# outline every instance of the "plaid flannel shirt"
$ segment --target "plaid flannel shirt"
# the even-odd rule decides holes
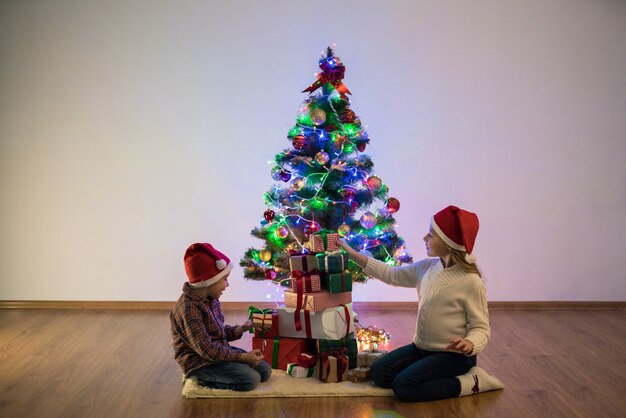
[[[185,376],[194,370],[221,361],[238,361],[241,353],[229,346],[228,342],[241,338],[241,336],[235,337],[234,332],[236,327],[224,325],[224,317],[219,300],[210,298],[202,298],[195,293],[189,283],[184,283],[183,292],[170,313],[171,332],[173,343],[175,358],[182,369]]]

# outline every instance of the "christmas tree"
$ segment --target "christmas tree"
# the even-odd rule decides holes
[[[396,233],[393,215],[400,207],[399,199],[389,196],[389,189],[378,176],[373,174],[373,163],[370,157],[363,153],[370,139],[359,118],[351,108],[351,103],[347,95],[351,93],[343,82],[345,67],[329,46],[321,58],[316,81],[303,91],[310,93],[300,106],[295,124],[287,136],[292,146],[275,155],[271,176],[276,183],[263,195],[267,207],[260,225],[251,231],[252,235],[264,241],[262,249],[249,248],[240,262],[246,278],[256,280],[268,280],[288,286],[290,277],[289,255],[309,253],[309,236],[318,233],[339,233],[349,245],[368,255],[393,265],[413,261],[405,250],[404,240]],[[368,278],[354,262],[347,264],[354,281],[365,282]],[[383,204],[377,211],[370,208],[376,201]]]

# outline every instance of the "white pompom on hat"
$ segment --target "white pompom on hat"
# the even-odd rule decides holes
[[[447,245],[456,250],[465,251],[468,255],[472,253],[479,227],[479,221],[476,214],[459,208],[455,206],[448,206],[433,216],[431,220],[431,226]],[[475,262],[475,257],[467,261],[469,262]]]
[[[186,251],[184,258],[185,269],[191,286],[195,288],[201,288],[210,286],[226,276],[232,270],[233,266],[228,257],[214,248],[211,244],[205,243],[194,243]]]

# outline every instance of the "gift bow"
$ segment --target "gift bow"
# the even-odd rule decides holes
[[[305,353],[301,353],[296,360],[296,363],[300,366],[306,368],[314,367],[317,361],[318,356],[314,354]]]
[[[252,319],[253,314],[264,314],[262,315],[269,314],[273,314],[274,312],[273,308],[260,309],[253,306],[250,306],[248,310],[249,314],[249,320],[253,320]],[[252,326],[249,330],[249,333],[254,333],[254,330]]]

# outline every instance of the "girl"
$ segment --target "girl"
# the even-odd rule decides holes
[[[413,343],[395,350],[378,360],[372,367],[371,373],[374,383],[380,387],[391,388],[399,399],[410,402],[434,400],[466,395],[503,388],[502,382],[476,366],[476,356],[487,344],[490,334],[485,287],[474,259],[471,255],[478,229],[478,216],[452,205],[435,214],[431,220],[430,229],[424,238],[427,254],[430,258],[412,264],[395,267],[361,254],[342,242],[341,246],[348,252],[349,257],[359,264],[367,275],[377,278],[390,285],[416,288],[419,300],[417,327]]]

